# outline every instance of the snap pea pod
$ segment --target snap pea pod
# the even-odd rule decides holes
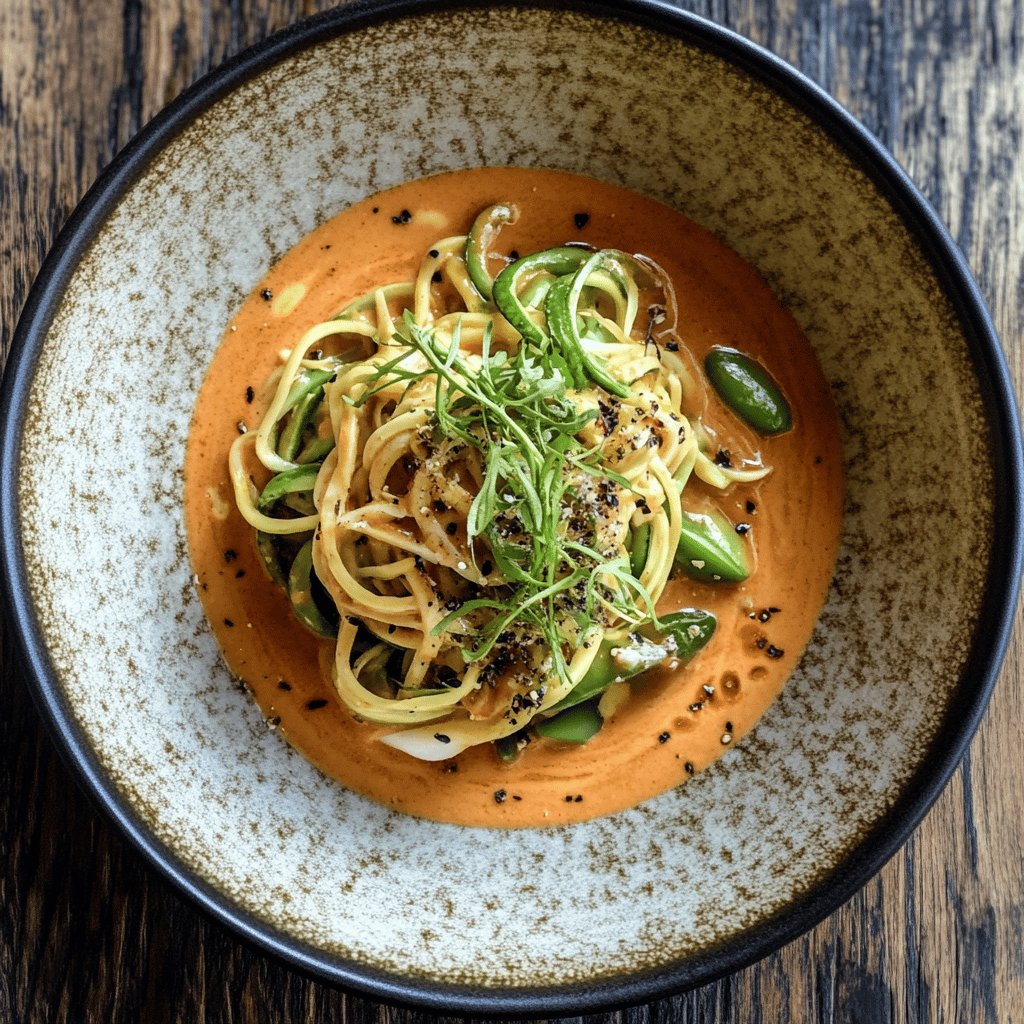
[[[257,531],[256,536],[257,550],[265,569],[272,580],[280,586],[286,588],[288,583],[286,574],[283,570],[278,552],[278,540],[272,535],[262,531]]]
[[[715,630],[717,621],[714,615],[701,609],[682,609],[661,617],[660,621],[664,629],[660,632],[649,626],[620,643],[604,641],[584,677],[552,710],[560,710],[571,707],[597,696],[614,682],[633,678],[671,658],[689,660],[709,641]]]
[[[547,335],[531,319],[517,293],[518,283],[526,273],[545,271],[557,277],[573,273],[592,255],[588,250],[567,246],[548,249],[523,257],[502,270],[494,281],[492,292],[492,299],[504,317],[520,334],[524,339],[540,347],[545,347]]]
[[[313,500],[311,492],[305,491],[301,492],[293,492],[283,497],[282,504],[302,516],[309,516],[316,515],[318,511]]]
[[[265,512],[290,495],[311,493],[319,470],[319,465],[309,465],[286,471],[276,475],[267,483],[257,500],[257,507],[261,512]],[[288,588],[288,578],[282,567],[279,551],[279,539],[262,531],[256,531],[257,551],[266,570],[272,579],[282,587]]]
[[[549,276],[537,275],[523,291],[519,299],[524,308],[540,309],[552,284],[555,279]]]
[[[709,642],[717,626],[717,621],[714,615],[706,610],[694,608],[685,608],[661,617],[660,621],[664,629],[663,636],[670,636],[675,642],[675,656],[681,660],[687,660],[691,658]]]
[[[295,408],[307,395],[319,389],[336,375],[334,370],[304,370],[294,379],[285,402],[281,410],[281,416]]]
[[[288,578],[288,591],[293,611],[297,618],[312,631],[318,635],[326,637],[333,637],[337,635],[337,629],[326,620],[316,603],[313,591],[312,538],[301,547],[292,563]]]
[[[494,742],[495,750],[500,760],[507,764],[513,763],[519,756],[521,752],[521,744],[525,736],[525,729],[521,731],[498,739]]]
[[[630,532],[630,544],[629,557],[631,574],[639,580],[646,565],[650,546],[650,539],[651,529],[649,523],[645,523]]]
[[[603,642],[594,660],[584,676],[565,697],[552,707],[551,711],[559,711],[573,707],[600,694],[613,682],[634,677],[663,662],[669,655],[669,649],[661,644],[653,642],[644,637],[634,636],[622,644]],[[625,657],[620,658],[621,652],[625,652]]]
[[[569,743],[582,744],[590,740],[602,728],[603,722],[594,702],[576,705],[551,718],[538,722],[535,727],[537,734],[543,737]]]
[[[586,324],[584,329],[581,333],[581,337],[598,343],[617,343],[618,340],[614,334],[598,321],[589,317],[585,317]]]
[[[573,277],[563,276],[554,283],[548,293],[545,304],[545,311],[550,331],[575,374],[575,387],[580,388],[587,386],[588,378],[610,393],[622,398],[629,396],[629,386],[607,374],[603,360],[589,353],[584,346],[577,321],[578,298],[583,279],[593,270],[600,253],[593,255]]]
[[[680,537],[675,555],[675,562],[692,578],[707,582],[741,582],[750,576],[750,562],[747,544],[736,532],[734,526],[720,510],[712,506],[707,512],[693,513],[684,510]]]
[[[757,432],[765,436],[781,434],[792,428],[792,417],[789,405],[775,381],[760,363],[736,349],[717,346],[710,350],[705,358],[705,370],[709,380],[726,405]]]
[[[311,492],[315,484],[320,465],[306,465],[277,474],[265,486],[257,501],[257,506],[260,511],[266,511],[288,494],[304,492]]]
[[[325,438],[317,436],[311,439],[298,454],[294,460],[301,465],[305,465],[322,462],[325,457],[336,447],[333,437]]]
[[[545,311],[548,327],[567,363],[571,374],[573,386],[579,389],[586,386],[586,373],[582,358],[582,346],[573,340],[568,322],[569,318],[568,293],[572,286],[572,276],[566,275],[555,280],[548,291],[545,301]]]
[[[323,390],[322,386],[305,394],[292,411],[288,423],[281,432],[278,440],[277,449],[279,456],[288,461],[294,461],[300,449],[304,432],[323,398]]]
[[[499,230],[504,224],[514,224],[518,218],[518,208],[511,204],[496,204],[482,210],[475,219],[467,237],[465,248],[465,259],[470,278],[484,299],[491,300],[494,282],[487,269],[487,252],[493,244]]]

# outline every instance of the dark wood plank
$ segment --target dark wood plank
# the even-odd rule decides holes
[[[197,913],[166,886],[80,793],[56,755],[31,705],[18,665],[5,643],[0,697],[0,1021],[211,1022],[288,1021],[415,1024],[438,1019],[343,995],[251,950]],[[693,993],[615,1014],[573,1020],[662,1024],[792,1022],[1024,1022],[1024,784],[1020,772],[1020,707],[1024,705],[1024,643],[1018,628],[993,705],[960,771],[908,845],[862,892],[812,932],[745,971]],[[1019,389],[1024,379],[1024,184],[1021,153],[1024,85],[1021,0],[696,0],[684,5],[766,44],[826,87],[891,148],[938,210],[969,259],[1001,332]],[[238,49],[327,4],[324,0],[127,0],[117,4],[73,4],[58,0],[9,0],[0,6],[0,342],[4,356],[27,289],[58,229],[101,168],[146,120],[189,83]]]

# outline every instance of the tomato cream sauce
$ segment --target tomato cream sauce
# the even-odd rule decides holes
[[[188,537],[202,601],[229,668],[250,689],[269,723],[324,772],[346,786],[401,812],[473,826],[522,827],[570,823],[626,808],[682,783],[737,745],[783,688],[811,634],[831,578],[842,516],[842,462],[836,409],[809,343],[756,271],[715,237],[684,217],[638,194],[590,179],[557,171],[489,168],[455,172],[409,183],[356,204],[316,229],[270,269],[228,326],[197,401],[186,458],[185,507]],[[589,743],[576,747],[535,740],[511,766],[500,762],[489,744],[444,763],[420,762],[377,741],[387,728],[356,721],[335,695],[328,673],[334,645],[307,632],[290,613],[287,596],[263,573],[250,528],[235,508],[227,467],[228,449],[241,424],[254,429],[271,397],[265,383],[286,350],[308,329],[375,285],[412,278],[426,249],[443,237],[465,232],[477,211],[491,203],[516,202],[522,216],[499,234],[498,250],[525,254],[573,240],[648,255],[667,271],[677,292],[677,333],[697,372],[712,345],[735,346],[766,365],[792,404],[794,429],[779,437],[759,438],[719,403],[710,387],[702,418],[724,449],[760,454],[773,473],[756,485],[734,485],[715,500],[735,524],[749,524],[757,568],[743,584],[700,584],[680,575],[671,579],[658,609],[709,608],[719,621],[712,641],[684,668],[654,672],[631,684],[630,697]]]

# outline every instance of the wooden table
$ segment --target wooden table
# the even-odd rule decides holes
[[[0,687],[0,1022],[133,1022],[419,1021],[436,1019],[344,995],[255,952],[203,917],[155,874],[80,792],[49,742],[8,644]],[[990,710],[960,770],[908,844],[861,893],[809,934],[748,969],[694,993],[591,1021],[666,1022],[939,1022],[967,1024],[1024,1022],[1024,784],[1021,767],[1024,648],[1019,627]],[[938,210],[973,267],[1002,337],[1019,389],[1024,377],[1024,36],[1020,3],[1001,0],[695,0],[684,5],[764,44],[818,80],[887,144]],[[142,125],[180,90],[228,56],[327,3],[320,0],[98,0],[1,0],[0,5],[0,335],[5,355],[29,286],[59,228],[99,171]]]

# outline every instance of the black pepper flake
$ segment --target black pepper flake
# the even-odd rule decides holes
[[[388,634],[392,634],[396,632],[397,626],[393,623],[388,625],[387,630]]]
[[[725,724],[725,731],[731,733],[733,730],[733,725],[731,721],[727,721]]]
[[[245,399],[247,404],[251,404],[254,400],[255,396],[255,392],[252,386],[247,386],[245,394]]]
[[[575,213],[573,217],[574,222],[577,229],[582,229],[588,224],[590,217],[589,213]]]
[[[573,796],[571,795],[566,795],[563,800],[567,803],[572,803],[573,801]]]
[[[753,514],[756,510],[756,505],[754,501],[748,499],[745,504],[746,511],[750,514]]]
[[[665,345],[666,350],[670,352],[679,352],[679,345],[677,341],[673,340],[668,340]]]
[[[438,258],[440,254],[438,249],[430,249],[428,255],[432,258]]]
[[[435,271],[432,275],[431,279],[433,283],[440,283],[443,279],[442,275],[440,271]]]
[[[453,764],[446,765],[442,768],[442,772],[446,774],[453,774],[457,773],[458,769],[457,764],[451,763]]]
[[[246,576],[246,569],[240,569],[236,571],[235,576],[236,579],[240,579]]]
[[[451,743],[450,737],[445,734],[441,733],[434,733],[434,739],[441,743],[446,744]]]
[[[485,560],[481,565],[481,571],[484,576],[489,575],[492,570],[493,566],[489,560]]]
[[[819,465],[821,464],[823,460],[821,456],[816,456],[814,459],[814,463],[815,465]]]
[[[751,524],[747,523],[740,523],[735,526],[735,532],[740,535],[744,535],[749,532],[751,528]]]
[[[767,640],[762,637],[755,640],[755,646],[759,649],[763,650],[767,645]]]
[[[522,799],[523,798],[519,795],[513,794],[511,798],[515,801],[521,801]]]
[[[223,621],[224,625],[229,628],[233,628],[234,624],[233,620],[224,617]]]
[[[696,702],[689,705],[689,710],[694,713],[698,712],[702,710],[704,706],[704,702]]]
[[[401,225],[409,223],[412,219],[412,213],[407,209],[402,209],[398,215],[392,216],[392,223]]]
[[[723,448],[718,450],[714,458],[715,465],[725,468],[731,468],[731,454],[728,450]]]
[[[447,534],[451,536],[456,534],[458,529],[457,523],[453,521],[448,523],[445,528]]]
[[[379,213],[379,207],[373,207],[372,209],[372,213],[375,214]]]
[[[441,665],[436,672],[437,681],[446,686],[451,687],[455,687],[461,684],[454,669],[447,665]]]
[[[661,745],[665,743],[671,738],[671,733],[667,731],[663,731],[658,737],[658,741]]]
[[[583,802],[583,798],[584,799],[582,795],[577,795],[572,799],[576,803]]]
[[[229,548],[224,551],[224,558],[225,562],[230,563],[234,561],[237,557],[237,552],[233,549]]]
[[[506,801],[507,796],[507,792],[503,789],[499,789],[494,792],[493,797],[496,804],[501,804]]]
[[[509,253],[509,259],[516,262],[520,257],[518,250],[512,249]]]
[[[438,500],[433,500],[432,506],[434,511],[440,513],[447,511],[447,506],[444,501]]]
[[[273,299],[273,293],[270,288],[265,288],[259,293],[264,300],[269,301]]]
[[[319,698],[313,699],[307,702],[305,706],[308,711],[315,711],[327,706],[328,702],[326,699]]]
[[[277,685],[278,689],[285,691],[291,691],[292,687],[290,683],[284,680],[280,680]]]
[[[784,650],[778,648],[773,645],[768,645],[766,653],[770,658],[776,659],[781,657],[785,654]]]
[[[688,774],[692,776],[695,771],[694,764],[688,761],[684,763],[684,769]]]

